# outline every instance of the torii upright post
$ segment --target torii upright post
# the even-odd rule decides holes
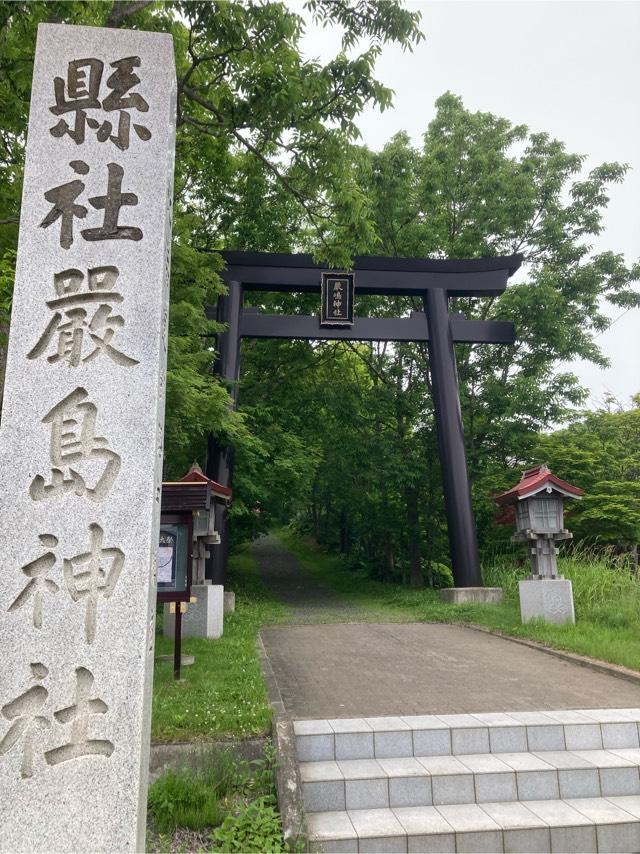
[[[482,581],[475,524],[470,491],[453,339],[449,318],[447,293],[445,289],[431,288],[424,293],[424,305],[429,331],[428,349],[435,415],[440,455],[452,566],[456,587],[481,587]]]

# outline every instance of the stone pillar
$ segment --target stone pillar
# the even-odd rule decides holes
[[[155,617],[156,571],[162,467],[176,94],[172,38],[167,34],[40,24],[35,56],[17,265],[0,442],[0,646],[3,658],[0,704],[0,848],[6,851],[144,852]]]

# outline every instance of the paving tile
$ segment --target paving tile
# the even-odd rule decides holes
[[[624,760],[630,763],[640,765],[640,749],[630,748],[616,749],[618,748],[607,751],[607,752]]]
[[[406,730],[410,729],[410,726],[400,717],[388,717],[382,717],[366,718],[365,721],[371,728],[375,732]]]
[[[431,778],[427,776],[421,777],[412,776],[410,777],[396,777],[390,778],[388,782],[389,790],[389,804],[391,808],[401,807],[427,806],[432,804],[432,783]]]
[[[328,722],[334,733],[349,733],[372,732],[372,729],[368,723],[362,718],[350,719],[329,719]]]
[[[452,750],[452,754],[488,753],[490,749],[488,730],[486,727],[478,728],[464,727],[466,728],[452,728],[451,732]]]
[[[492,727],[517,726],[518,722],[511,716],[505,713],[474,713],[472,716],[485,726]]]
[[[387,777],[383,779],[375,779],[345,780],[345,798],[347,810],[363,810],[389,808],[389,789]]]
[[[594,824],[586,826],[550,827],[551,843],[551,851],[555,854],[594,854],[598,853],[596,828]]]
[[[500,830],[500,827],[487,812],[475,804],[461,804],[459,805],[443,805],[437,806],[438,811],[453,829],[457,833],[493,830]]]
[[[312,813],[306,816],[307,833],[309,841],[321,838],[329,840],[339,839],[344,840],[352,838],[357,840],[357,835],[355,830],[348,815],[345,811],[334,811],[330,812],[322,812]]]
[[[507,773],[483,773],[474,775],[476,802],[479,803],[501,801],[516,801],[518,797],[515,772],[511,771]]]
[[[343,780],[338,781],[328,781],[303,783],[302,787],[304,804],[306,812],[323,812],[341,810],[345,810],[345,785]]]
[[[538,757],[532,753],[502,753],[494,755],[514,770],[521,771],[552,770],[553,766]]]
[[[598,850],[601,852],[621,852],[625,854],[628,852],[636,852],[640,851],[640,824],[636,821],[626,823],[605,825],[596,827]]]
[[[375,759],[357,759],[355,760],[340,760],[337,764],[342,774],[345,779],[362,779],[381,778],[386,777],[386,773],[380,764]]]
[[[602,749],[602,736],[599,724],[579,724],[577,725],[565,725],[564,729],[566,750],[593,750]]]
[[[512,829],[535,828],[545,824],[541,818],[533,813],[521,803],[517,802],[510,803],[498,802],[491,802],[481,804],[482,810],[488,814],[503,830]]]
[[[468,773],[464,775],[451,774],[442,776],[432,775],[431,779],[432,791],[432,796],[434,805],[456,804],[473,804],[475,800],[474,774]]]
[[[600,780],[597,768],[594,767],[585,769],[559,769],[558,774],[560,797],[564,799],[573,798],[600,797],[601,795]]]
[[[490,749],[492,753],[513,752],[528,752],[527,734],[526,727],[522,726],[489,726]]]
[[[613,796],[606,799],[628,812],[636,818],[640,818],[640,796]]]
[[[559,724],[544,725],[527,726],[527,739],[530,752],[566,750],[564,731],[564,727]]]
[[[330,840],[323,840],[309,841],[309,850],[315,854],[358,854],[358,839],[357,838],[350,838]]]
[[[551,827],[570,827],[584,825],[592,825],[594,822],[581,812],[569,805],[566,801],[558,800],[539,800],[535,801],[524,801],[523,805],[529,810],[540,818]]]
[[[517,785],[518,797],[520,801],[531,800],[559,799],[558,773],[555,769],[547,771],[535,771],[517,772]]]
[[[416,730],[429,729],[448,729],[448,725],[443,722],[437,715],[416,715],[414,716],[403,716],[401,719],[411,728]]]
[[[640,762],[640,750],[627,749],[609,751],[603,750],[579,751],[574,751],[576,755],[586,760],[597,767],[627,767]]]
[[[499,773],[512,772],[512,768],[496,756],[491,754],[476,754],[466,755],[462,754],[454,757],[471,771],[478,774],[487,773]]]
[[[407,851],[407,837],[388,837],[360,839],[358,851],[362,854],[395,854],[399,852],[403,853]]]
[[[454,830],[442,815],[435,807],[394,807],[393,812],[405,830],[409,835],[446,834],[452,834]]]
[[[568,769],[591,768],[595,765],[582,756],[574,752],[566,751],[547,751],[545,752],[537,752],[535,755],[554,768],[563,769]]]
[[[548,715],[543,712],[518,711],[514,712],[511,711],[506,713],[519,723],[528,726],[545,725],[549,725],[553,723],[553,719]]]
[[[617,722],[627,722],[634,719],[628,713],[633,710],[617,709],[580,709],[579,712],[589,718],[600,723]]]
[[[453,714],[451,715],[438,715],[437,717],[447,726],[453,728],[461,728],[465,727],[478,728],[478,720],[472,714]]]
[[[374,758],[374,749],[373,732],[355,732],[351,733],[336,733],[334,737],[335,739],[335,756],[336,760],[347,759]]]
[[[479,854],[479,852],[487,852],[487,854],[492,854],[503,851],[503,835],[501,830],[496,831],[489,831],[467,832],[456,833],[456,851],[460,854]]]
[[[294,733],[296,736],[301,735],[314,735],[331,734],[333,731],[327,720],[295,720],[293,724]]]
[[[419,729],[413,730],[413,752],[415,756],[447,755],[451,753],[451,729],[442,727],[441,729]]]
[[[332,760],[335,758],[334,734],[319,735],[296,736],[296,751],[297,757],[300,762],[313,761]]]
[[[552,718],[555,722],[563,724],[591,724],[592,720],[581,712],[576,710],[554,710],[545,712],[545,714]]]
[[[339,780],[343,778],[343,774],[336,761],[322,761],[318,762],[301,763],[299,767],[302,782],[313,782],[320,781]]]
[[[375,810],[359,810],[349,811],[349,817],[355,829],[359,839],[374,838],[393,836],[397,836],[401,837],[405,836],[405,832],[402,826],[394,814],[390,809],[377,809]]]
[[[629,822],[634,817],[617,804],[604,798],[582,798],[580,799],[567,799],[566,803],[573,808],[580,812],[596,824],[606,824],[608,823],[617,824]]]
[[[446,834],[433,834],[425,836],[408,836],[408,851],[411,854],[455,854],[456,849],[455,842],[456,837],[454,833]]]
[[[625,767],[621,768],[603,768],[599,769],[601,792],[603,797],[616,796],[625,796],[640,795],[640,777],[637,767]]]
[[[451,756],[417,756],[416,759],[430,774],[435,775],[455,774],[460,775],[466,774],[470,775],[472,773],[457,757]]]
[[[376,761],[387,775],[390,777],[429,776],[426,768],[414,757],[400,757],[398,758],[389,758],[377,760]]]
[[[512,830],[503,830],[503,841],[505,854],[547,854],[551,850],[550,829],[546,827]]]
[[[374,756],[382,758],[409,756],[413,756],[413,743],[411,730],[407,727],[405,731],[386,731],[382,732],[376,731],[374,734]]]
[[[637,723],[632,722],[626,723],[605,723],[601,724],[602,739],[604,749],[619,748],[637,748],[640,746]]]

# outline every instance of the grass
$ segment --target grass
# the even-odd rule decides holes
[[[250,763],[236,758],[229,751],[211,750],[203,756],[195,767],[184,766],[176,770],[170,770],[152,784],[149,790],[147,848],[149,852],[199,851],[204,852],[283,852],[288,850],[284,842],[277,806],[273,772],[274,750],[269,742],[265,751],[264,758]]]
[[[173,680],[172,664],[156,662],[154,681],[152,737],[155,742],[202,740],[230,736],[241,737],[266,734],[270,730],[271,712],[256,650],[256,634],[263,623],[277,623],[288,619],[288,609],[270,596],[259,577],[254,558],[246,548],[233,555],[230,561],[230,587],[236,591],[236,612],[225,616],[224,636],[217,640],[183,638],[183,654],[195,654],[195,665],[182,668],[180,682]],[[173,649],[173,638],[156,637],[156,654],[171,654]]]
[[[586,550],[558,560],[560,572],[572,580],[577,623],[558,626],[539,621],[523,626],[520,621],[517,580],[526,577],[528,570],[518,568],[507,559],[495,560],[484,568],[485,584],[503,587],[505,600],[502,605],[473,605],[455,606],[443,603],[436,591],[426,589],[414,590],[398,585],[375,581],[362,572],[345,570],[343,557],[324,552],[311,540],[284,529],[276,532],[282,543],[297,556],[303,568],[315,579],[330,588],[341,597],[364,610],[370,619],[398,621],[431,621],[478,625],[513,636],[531,639],[555,648],[567,650],[640,671],[640,585],[627,569],[615,561]]]

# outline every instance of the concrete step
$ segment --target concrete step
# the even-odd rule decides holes
[[[577,852],[640,852],[640,796],[621,797],[537,800],[475,804],[330,811],[311,814],[307,816],[309,848],[317,852],[445,852]]]
[[[616,750],[590,750],[456,755],[306,762],[299,765],[304,806],[307,813],[332,811],[503,802],[620,796],[640,796],[640,748]]]
[[[294,721],[297,754],[299,762],[362,759],[379,759],[418,756],[459,755],[570,750],[623,749],[640,747],[639,733],[640,709],[595,709],[485,714],[437,715]]]

